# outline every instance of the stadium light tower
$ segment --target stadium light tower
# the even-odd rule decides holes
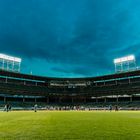
[[[21,58],[11,56],[3,54],[0,53],[0,69],[9,71],[20,72],[20,68],[21,62],[22,61]]]
[[[120,72],[132,70],[136,69],[136,60],[134,55],[130,55],[125,57],[114,59],[115,68],[115,72]]]

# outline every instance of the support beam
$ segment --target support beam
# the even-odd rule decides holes
[[[4,103],[6,103],[6,97],[4,97]]]
[[[35,97],[35,102],[36,104],[37,100]]]
[[[25,98],[23,96],[23,102],[25,102]]]
[[[24,81],[24,85],[26,85],[26,81]]]
[[[7,83],[7,78],[6,76],[5,83]]]
[[[106,98],[104,98],[104,103],[106,103]]]
[[[35,85],[38,86],[37,82],[36,81]]]
[[[98,103],[98,98],[96,98],[96,103]]]
[[[133,100],[132,95],[130,98],[130,102],[134,101]]]
[[[129,85],[131,82],[130,77],[129,79]]]
[[[118,104],[118,98],[117,96],[116,101]]]

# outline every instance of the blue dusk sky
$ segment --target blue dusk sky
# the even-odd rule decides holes
[[[22,59],[22,68],[21,72],[26,73],[32,72],[35,75],[39,75],[53,77],[83,77],[101,75],[114,72],[114,68],[113,59],[119,57],[134,54],[137,60],[137,65],[139,65],[140,59],[140,0],[0,0],[0,53],[2,53],[23,58]]]

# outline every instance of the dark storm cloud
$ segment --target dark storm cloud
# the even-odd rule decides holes
[[[1,52],[19,56],[23,58],[31,60],[34,59],[39,59],[46,60],[49,64],[53,63],[52,71],[61,72],[69,76],[69,73],[79,74],[85,76],[89,75],[93,75],[98,72],[108,72],[109,70],[113,70],[113,58],[133,53],[139,58],[140,53],[139,49],[140,39],[140,27],[139,23],[140,15],[139,8],[140,10],[140,2],[137,0],[133,1],[133,0],[77,0],[29,0],[12,0],[6,1],[2,0],[0,3],[0,46]],[[67,63],[70,67],[64,67]],[[55,63],[60,65],[55,66]]]

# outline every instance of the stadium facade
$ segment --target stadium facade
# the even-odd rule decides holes
[[[24,74],[21,73],[3,70],[0,70],[0,101],[9,102],[14,102],[18,101],[23,102],[44,102],[48,104],[57,103],[57,104],[70,103],[68,104],[83,103],[114,102],[122,102],[127,101],[131,102],[140,101],[140,70],[130,71],[128,72],[118,73],[107,75],[95,77],[85,78],[56,78],[39,76]]]

